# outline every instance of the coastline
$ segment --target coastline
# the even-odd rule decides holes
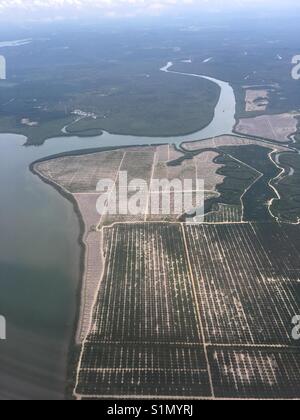
[[[86,262],[86,245],[84,241],[84,237],[86,230],[85,223],[77,202],[72,194],[67,192],[67,191],[54,182],[43,176],[40,172],[36,170],[35,165],[40,162],[47,160],[46,157],[30,164],[29,169],[33,175],[37,176],[41,181],[55,189],[63,197],[71,203],[79,224],[79,234],[77,242],[80,248],[79,275],[79,282],[76,294],[76,303],[80,308],[82,305],[82,294],[84,290],[84,278]],[[69,344],[67,369],[66,396],[69,400],[71,394],[68,387],[73,386],[72,378],[74,374],[72,367],[77,361],[77,355],[80,351],[81,345],[77,341],[77,336],[80,325],[81,310],[76,310],[74,315],[73,330],[71,341]]]

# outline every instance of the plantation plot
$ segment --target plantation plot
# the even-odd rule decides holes
[[[206,214],[204,219],[206,223],[241,223],[242,219],[242,207],[237,205],[232,205],[218,204],[213,207],[213,208],[211,212]]]
[[[280,252],[280,242],[266,241],[265,225],[238,224],[230,225],[185,226],[185,230],[194,280],[197,290],[197,297],[205,325],[205,336],[208,343],[266,345],[294,345],[291,335],[291,321],[294,315],[300,313],[300,303],[298,291],[298,283],[292,280],[284,265],[278,266],[275,261]],[[270,224],[269,229],[273,232],[273,236],[284,236],[280,226]],[[286,244],[287,249],[294,253],[293,245]],[[271,246],[277,248],[277,254],[272,250]],[[265,238],[264,244],[261,237]]]
[[[115,179],[124,155],[124,151],[120,150],[115,151],[105,152],[76,156],[71,156],[63,157],[42,162],[35,165],[35,169],[45,177],[59,185],[70,193],[96,192],[96,187],[99,180],[104,178]]]
[[[158,146],[157,149],[157,162],[162,162],[160,163],[166,162],[170,162],[178,159],[182,157],[183,153],[173,146],[169,144],[165,144],[167,145]]]
[[[128,182],[132,181],[133,179],[137,179],[150,180],[151,178],[152,169],[155,164],[156,160],[156,148],[148,147],[143,148],[131,149],[126,152],[121,166],[119,171],[126,171],[128,175]]]
[[[258,348],[254,350],[250,348],[225,348],[223,349],[211,347],[209,353],[215,392],[217,397],[222,398],[285,398],[289,399],[294,398],[299,398],[300,382],[300,349],[286,349],[282,350]]]
[[[200,342],[199,330],[193,305],[193,296],[187,266],[186,258],[180,232],[180,225],[172,224],[163,224],[159,225],[155,224],[117,225],[111,229],[110,246],[107,250],[106,260],[107,262],[96,311],[93,329],[93,336],[103,341],[137,341],[142,337],[144,341],[165,342]]]
[[[103,279],[101,283],[90,333],[84,343],[79,367],[76,393],[81,396],[122,396],[126,395],[137,396],[192,396],[196,395],[209,396],[211,392],[210,388],[201,330],[194,298],[193,286],[190,280],[187,259],[182,238],[182,229],[180,224],[153,224],[120,224],[105,230],[104,250],[106,263]]]
[[[298,289],[300,285],[300,245],[299,241],[300,233],[300,225],[295,225],[281,224],[279,228],[271,224],[264,224],[262,225],[253,225],[253,228],[262,246],[263,246],[272,262],[273,272],[278,275],[273,277],[273,281],[283,282],[284,281],[290,282],[292,281],[298,283]]]
[[[83,367],[80,371],[79,384],[77,390],[80,394],[98,397],[113,396],[177,396],[181,397],[201,395],[210,397],[210,389],[203,347],[187,345],[119,344],[111,344],[101,343],[99,344],[87,344],[82,363]]]
[[[215,398],[300,398],[299,367],[299,352],[292,337],[291,319],[300,311],[299,278],[299,227],[274,224],[218,224],[184,225],[173,223],[142,223],[137,224],[117,224],[103,231],[103,249],[105,267],[89,331],[83,345],[77,373],[75,395],[79,398],[95,399],[109,397],[131,398],[170,397]],[[280,253],[281,243],[286,250],[280,262]]]

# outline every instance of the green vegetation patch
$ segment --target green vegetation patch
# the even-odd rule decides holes
[[[244,220],[251,221],[271,221],[272,217],[268,207],[268,203],[272,199],[277,197],[269,182],[279,175],[280,171],[272,161],[269,156],[271,151],[269,148],[253,145],[248,146],[230,147],[223,147],[220,149],[240,162],[240,168],[241,172],[249,170],[255,174],[252,187],[250,182],[243,192]],[[235,184],[228,180],[230,185]]]
[[[280,155],[280,165],[284,167],[286,171],[286,176],[277,184],[275,186],[278,190],[281,199],[275,201],[272,207],[272,211],[280,220],[297,223],[300,218],[300,155],[295,153],[285,153]]]

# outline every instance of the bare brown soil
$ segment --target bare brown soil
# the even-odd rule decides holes
[[[276,141],[285,143],[291,141],[290,136],[296,132],[298,123],[296,114],[284,113],[286,114],[272,115],[266,115],[253,118],[248,118],[240,120],[236,127],[236,132],[246,135],[251,135],[268,139],[276,140]]]

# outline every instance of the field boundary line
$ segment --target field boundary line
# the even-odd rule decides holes
[[[127,152],[125,151],[121,160],[120,163],[118,170],[117,170],[114,184],[110,191],[108,200],[108,204],[109,206],[110,199],[117,182],[118,178],[120,172],[124,161],[127,154]],[[101,230],[101,224],[104,217],[104,215],[101,215],[99,222],[97,226],[97,231]]]
[[[259,171],[255,168],[240,160],[236,158],[229,154],[227,154],[227,156],[239,163],[247,167],[258,174],[258,177],[248,186],[240,197],[240,198],[242,209],[241,223],[245,222],[244,221],[245,209],[243,200],[244,196],[251,190],[251,188],[265,175]]]
[[[199,346],[199,342],[171,342],[165,341],[167,342],[161,341],[152,342],[146,341],[137,341],[139,342],[133,341],[104,341],[98,340],[100,341],[88,341],[89,344],[98,345],[117,345],[124,344],[124,346],[129,345],[127,346],[134,345],[144,345],[148,346],[151,345],[155,347],[156,346],[166,345],[171,346],[180,346],[184,347],[195,346]]]
[[[181,227],[183,238],[186,255],[187,260],[189,269],[193,293],[196,306],[200,330],[202,336],[203,346],[206,362],[207,366],[207,370],[211,391],[212,396],[214,399],[215,395],[214,388],[211,369],[207,350],[207,345],[205,337],[205,332],[201,316],[197,295],[195,284],[195,281],[192,268],[190,257],[188,249],[186,234],[185,229],[185,225],[181,223]]]
[[[157,151],[157,147],[155,153],[154,151],[152,167],[151,172],[149,183],[150,188],[149,188],[147,200],[147,205],[145,211],[144,220],[146,223],[149,213],[149,207],[151,199],[152,189],[151,191],[152,182],[154,175],[154,174],[156,167],[156,161],[158,152]]]
[[[109,399],[113,400],[117,399],[122,400],[130,399],[128,400],[140,400],[144,401],[151,400],[179,400],[198,401],[196,400],[219,401],[299,401],[300,398],[251,398],[243,397],[237,398],[232,397],[230,398],[222,397],[200,396],[171,396],[165,395],[161,396],[157,395],[147,395],[149,396],[141,395],[133,395],[127,394],[129,395],[82,395],[81,398],[92,399],[101,399],[105,400]]]
[[[271,123],[269,116],[267,116],[266,119],[268,124],[270,128],[272,133],[273,133],[274,139],[275,141],[279,141],[277,136],[275,132],[275,130],[272,124]]]
[[[236,344],[226,344],[216,343],[218,344],[211,343],[207,343],[208,348],[209,347],[228,348],[247,348],[251,349],[254,348],[279,350],[284,349],[296,350],[300,350],[298,346],[287,345],[273,344],[255,344],[257,343],[251,344],[242,343]]]
[[[207,369],[184,369],[186,368],[179,369],[175,369],[171,368],[167,369],[163,368],[82,368],[81,371],[90,372],[143,372],[167,372],[186,373],[184,372],[191,373],[191,372],[198,373],[207,373]]]

